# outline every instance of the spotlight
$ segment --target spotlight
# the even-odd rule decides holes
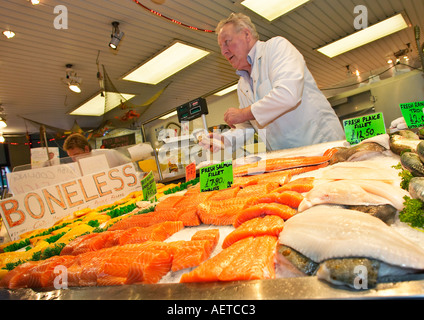
[[[66,67],[66,83],[71,91],[78,93],[82,92],[80,86],[82,82],[82,78],[81,77],[77,77],[77,75],[72,68],[72,64],[67,64]]]
[[[115,21],[113,22],[112,23],[112,29],[111,40],[109,44],[109,45],[112,49],[116,50],[118,46],[120,41],[124,35],[124,33],[119,30],[119,22]]]
[[[14,37],[15,35],[15,33],[14,32],[9,30],[5,30],[4,32],[3,30],[3,35],[7,37],[9,39]]]
[[[5,120],[0,117],[0,128],[4,128],[8,126],[7,125],[5,121]]]

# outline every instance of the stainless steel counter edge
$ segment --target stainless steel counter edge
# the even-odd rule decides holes
[[[231,282],[209,283],[169,284],[146,284],[100,287],[83,287],[54,290],[18,289],[14,290],[2,289],[0,295],[0,300],[312,300],[329,299],[333,300],[346,299],[375,299],[424,298],[424,274],[403,278],[401,282],[390,282],[378,284],[376,288],[364,290],[356,290],[343,287],[335,287],[314,277],[308,277]]]

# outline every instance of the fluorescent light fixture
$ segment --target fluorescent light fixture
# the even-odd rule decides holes
[[[270,21],[274,20],[280,16],[285,14],[292,10],[309,1],[310,0],[250,0],[246,0],[241,2],[241,4],[260,15]]]
[[[375,24],[334,42],[322,47],[316,50],[331,58],[339,55],[364,45],[402,30],[408,27],[408,24],[402,14],[398,14],[392,17]]]
[[[177,110],[174,111],[163,116],[158,119],[164,120],[176,115],[177,115]]]
[[[225,95],[237,89],[237,85],[238,85],[237,83],[220,91],[215,93],[214,95],[221,96]]]
[[[125,76],[121,79],[125,80],[151,84],[155,85],[165,79],[178,72],[184,68],[199,60],[209,54],[211,52],[177,41],[170,46]]]
[[[116,104],[115,106],[109,107],[105,109],[105,97],[100,93],[95,96],[87,101],[69,114],[71,115],[94,116],[100,116],[118,106],[120,103]],[[130,94],[121,94],[124,99],[128,100],[134,97],[136,95]]]

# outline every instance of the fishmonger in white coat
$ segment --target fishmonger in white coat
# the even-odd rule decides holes
[[[232,146],[234,151],[240,147],[257,132],[259,136],[266,145],[267,151],[299,147],[344,139],[344,132],[337,116],[328,101],[318,88],[314,79],[307,67],[303,57],[300,53],[289,41],[282,37],[275,37],[265,42],[260,41],[255,27],[246,15],[233,13],[226,19],[221,21],[216,28],[220,48],[223,55],[236,70],[240,77],[237,90],[240,108],[229,108],[224,116],[224,120],[232,128],[241,130],[231,130],[221,134],[213,133],[209,135],[209,139],[204,139],[199,143],[215,152],[222,148],[222,143],[227,147]]]

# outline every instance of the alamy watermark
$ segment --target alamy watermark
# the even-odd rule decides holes
[[[356,30],[360,30],[364,29],[368,27],[368,10],[366,6],[364,5],[358,5],[354,7],[354,13],[357,14],[357,15],[354,20],[354,27]]]
[[[68,10],[66,6],[64,5],[58,5],[54,7],[54,11],[53,11],[57,16],[55,17],[53,22],[54,28],[58,30],[63,29],[68,29]]]

